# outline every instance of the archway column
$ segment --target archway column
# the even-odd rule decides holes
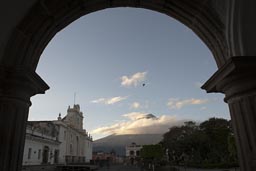
[[[0,129],[0,171],[20,171],[21,169],[23,155],[23,151],[25,138],[27,118],[28,118],[29,107],[31,106],[30,97],[36,94],[43,93],[49,88],[47,84],[33,71],[28,68],[20,67],[6,67],[0,66]]]
[[[256,106],[256,56],[241,56],[239,57],[233,57],[214,74],[202,87],[204,89],[209,93],[216,92],[220,92],[225,94],[225,98],[224,101],[228,103],[230,111],[232,123],[234,130],[238,149],[238,153],[241,171],[256,171]]]

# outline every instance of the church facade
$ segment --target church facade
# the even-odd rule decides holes
[[[140,158],[140,152],[143,146],[141,145],[137,145],[137,144],[133,142],[132,144],[125,147],[126,154],[126,158],[127,162],[129,162],[131,164],[135,164],[136,160],[136,159]]]
[[[92,137],[83,128],[83,114],[80,110],[80,105],[74,105],[73,108],[68,107],[67,114],[65,117],[61,118],[60,113],[57,120],[49,121],[28,121],[26,129],[26,138],[24,151],[23,156],[23,165],[30,165],[53,164],[61,164],[80,163],[89,162],[92,158]]]

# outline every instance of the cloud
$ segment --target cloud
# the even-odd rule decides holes
[[[127,97],[123,97],[117,96],[119,97],[115,97],[108,99],[106,103],[109,104],[113,104],[124,100],[128,98]]]
[[[140,103],[136,102],[133,102],[131,105],[132,110],[133,109],[136,109],[140,108],[141,104],[140,106]]]
[[[115,96],[117,97],[107,98],[101,98],[91,101],[93,103],[102,103],[108,105],[115,104],[116,103],[124,100],[128,98],[127,97]]]
[[[196,105],[208,103],[210,101],[207,99],[197,99],[193,98],[189,99],[181,100],[174,98],[170,98],[167,104],[167,106],[171,109],[180,109],[185,106],[190,105]]]
[[[141,103],[139,102],[133,102],[130,106],[131,109],[148,109],[151,104],[150,105],[149,101],[146,101]]]
[[[127,118],[131,120],[137,120],[142,118],[146,116],[146,114],[145,113],[137,112],[130,112],[132,113],[123,114],[122,116]]]
[[[132,113],[125,114],[122,116],[126,118],[129,119],[125,121],[121,121],[117,123],[107,126],[100,127],[92,131],[92,134],[103,134],[107,135],[114,134],[153,134],[164,133],[168,131],[170,127],[174,126],[181,125],[183,124],[185,120],[178,120],[177,121],[176,116],[164,115],[159,116],[161,117],[155,118],[157,117],[150,118],[146,118],[147,114],[145,113],[136,112],[132,112]]]
[[[91,101],[93,103],[105,103],[106,99],[104,98],[101,98]]]
[[[122,76],[121,79],[121,85],[126,87],[135,86],[135,88],[138,84],[146,79],[146,76],[147,72],[138,72],[133,75],[129,77],[130,76]]]

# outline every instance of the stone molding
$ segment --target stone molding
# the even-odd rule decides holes
[[[49,89],[49,87],[40,77],[36,72],[28,68],[24,67],[6,67],[0,66],[0,97],[2,101],[2,99],[9,100],[13,100],[15,99],[19,101],[25,102],[31,106],[30,97],[37,94],[44,94],[47,89]]]
[[[201,88],[206,90],[208,94],[209,93],[218,92],[223,93],[226,95],[224,101],[226,102],[230,102],[239,99],[243,96],[247,96],[256,95],[256,56],[236,56],[238,57],[233,57],[228,60],[204,85]]]
[[[34,134],[28,134],[27,132],[26,137],[26,139],[37,142],[48,143],[55,145],[57,145],[61,144],[61,142],[57,140],[50,139],[38,136],[32,135]]]
[[[240,165],[240,170],[245,171],[255,171],[256,167],[256,143],[255,139],[256,135],[255,133],[256,125],[255,127],[256,119],[256,106],[255,108],[256,100],[256,56],[238,56],[231,58],[201,87],[209,93],[216,92],[220,92],[225,94],[224,101],[228,103],[231,117],[231,119],[235,134],[237,144],[239,161]]]

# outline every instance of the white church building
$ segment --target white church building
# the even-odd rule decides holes
[[[126,159],[133,164],[134,164],[135,159],[140,157],[140,152],[143,147],[142,145],[137,145],[137,144],[133,142],[132,144],[125,147],[126,155]]]
[[[92,138],[83,128],[83,114],[80,110],[80,105],[74,105],[73,108],[68,107],[67,114],[63,119],[60,113],[57,120],[51,121],[28,121],[26,131],[26,137],[24,150],[23,157],[23,165],[30,165],[53,164],[59,164],[80,163],[89,162],[92,158]]]

